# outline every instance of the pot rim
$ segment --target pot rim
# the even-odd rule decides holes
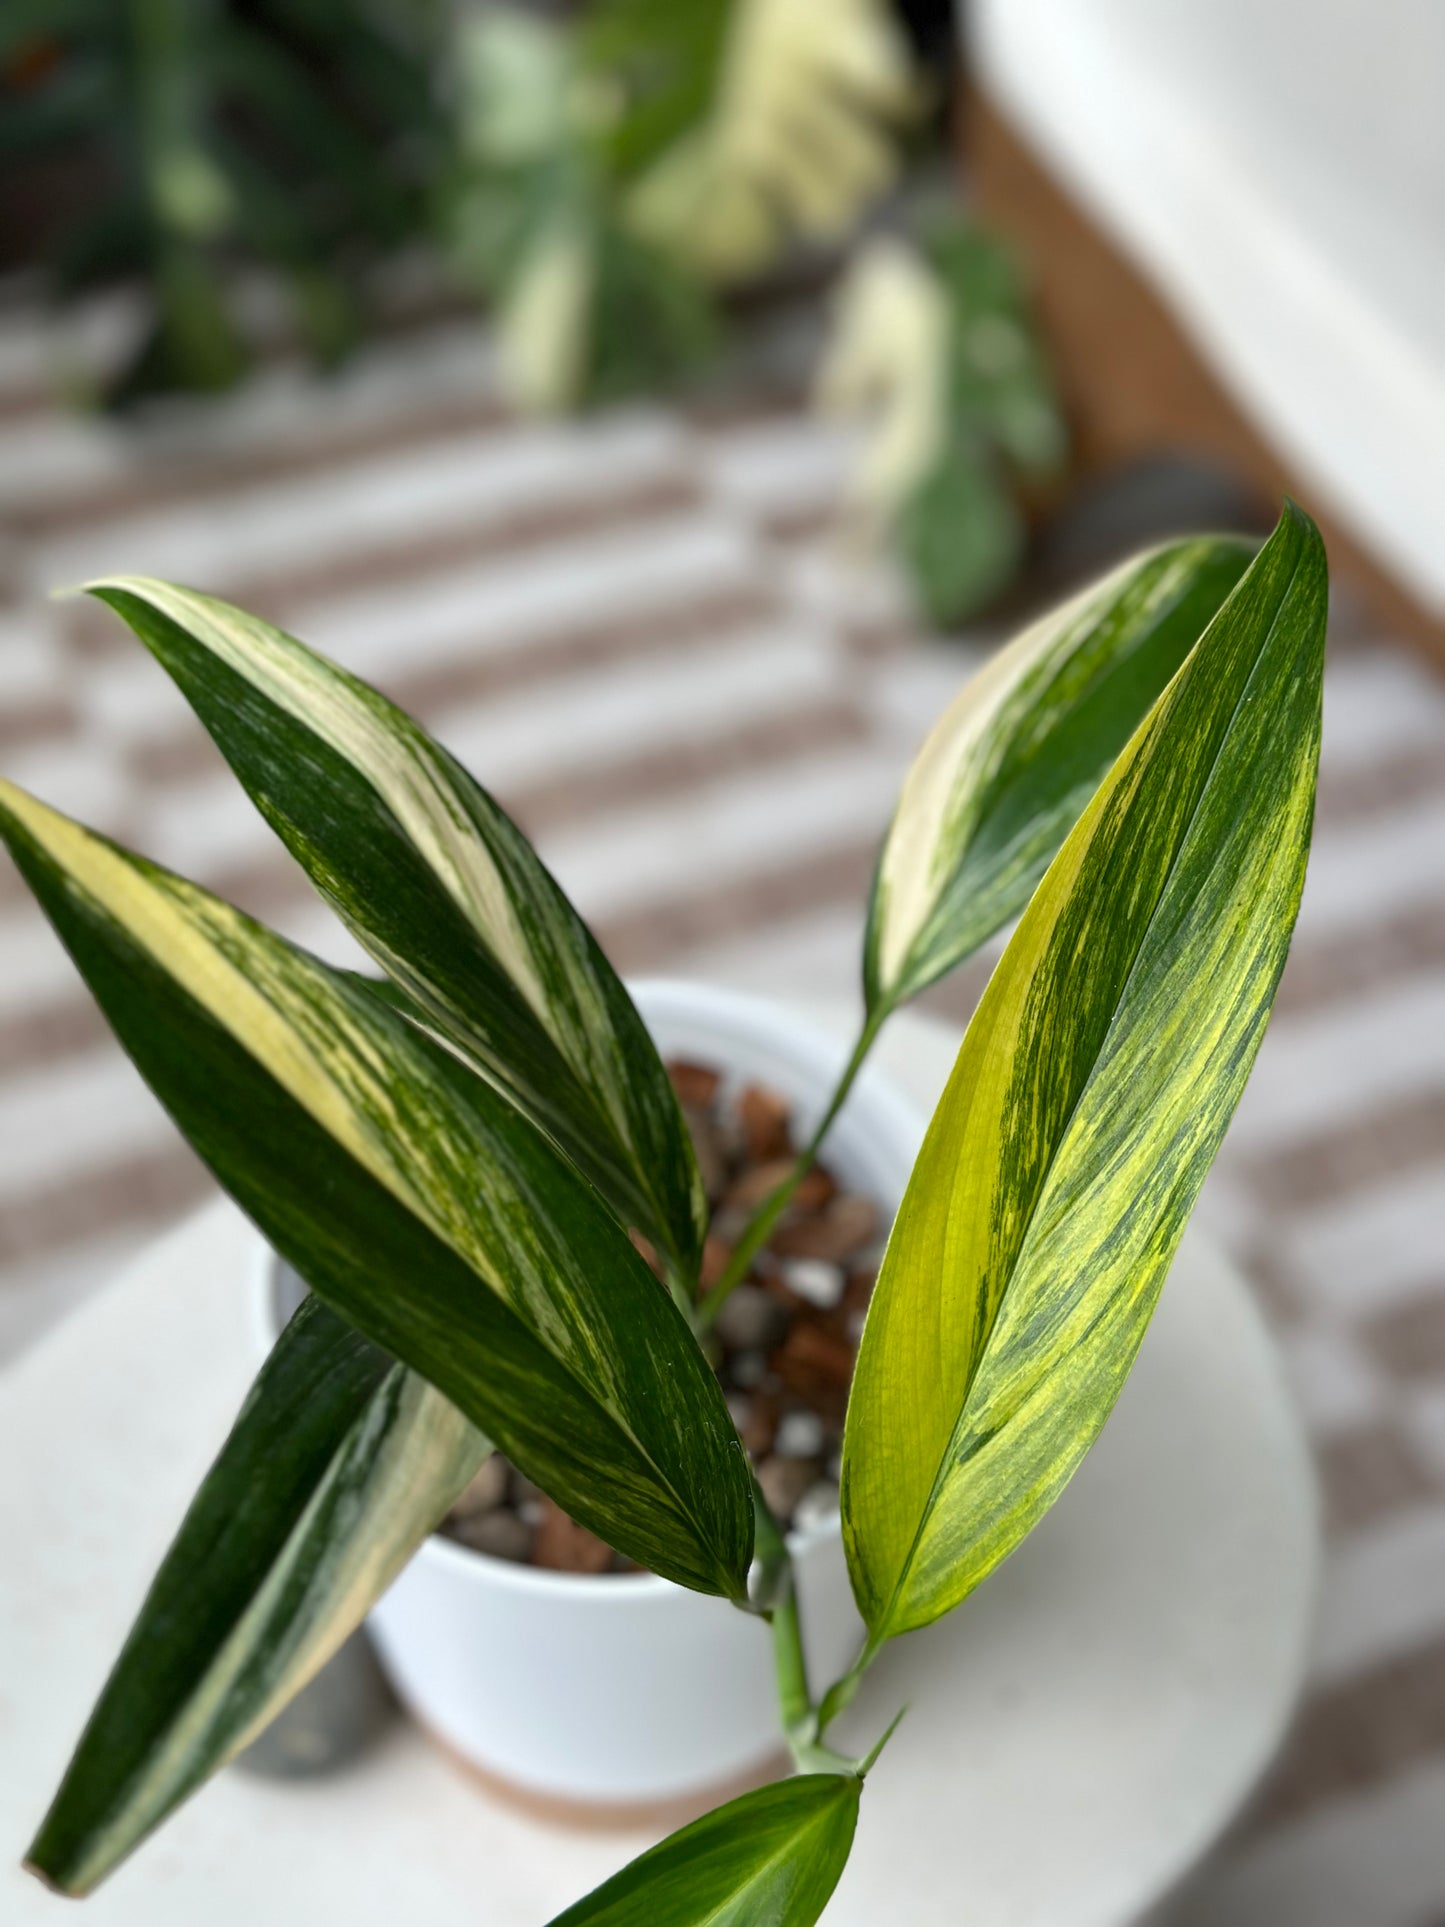
[[[411,1555],[450,1567],[458,1578],[551,1599],[564,1595],[634,1607],[646,1600],[670,1600],[691,1590],[652,1572],[586,1574],[555,1571],[497,1557],[447,1538],[434,1528]],[[646,978],[627,981],[629,990],[643,1006],[652,1003],[705,1023],[709,1014],[726,1015],[776,1035],[784,1028],[806,1062],[797,1067],[814,1075],[825,1061],[841,1060],[839,1039],[785,1003],[697,980]],[[921,1139],[923,1121],[891,1081],[871,1068],[858,1081],[849,1103],[874,1112],[893,1135]],[[254,1320],[263,1348],[269,1352],[280,1332],[275,1313],[275,1286],[282,1258],[256,1230],[252,1287]],[[796,1561],[816,1546],[842,1537],[841,1513],[836,1509],[826,1521],[787,1533],[788,1549]]]

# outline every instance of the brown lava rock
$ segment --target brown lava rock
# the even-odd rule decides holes
[[[858,1195],[840,1195],[833,1198],[820,1213],[798,1216],[781,1225],[771,1241],[773,1250],[780,1255],[823,1259],[839,1263],[849,1259],[875,1239],[878,1228],[877,1210],[871,1201]]]
[[[841,1190],[832,1172],[819,1164],[807,1173],[745,1280],[731,1293],[705,1346],[769,1504],[783,1525],[819,1523],[836,1505],[836,1466],[857,1344],[876,1275],[875,1250],[881,1227],[873,1201]],[[722,1075],[710,1066],[678,1060],[667,1066],[695,1147],[714,1217],[700,1266],[703,1291],[715,1286],[752,1211],[789,1175],[796,1155],[790,1106],[778,1092],[756,1082],[730,1094]],[[446,1535],[484,1554],[556,1570],[591,1574],[637,1570],[571,1518],[497,1455],[482,1467],[440,1528]],[[661,1269],[648,1241],[633,1231],[633,1241],[655,1271]]]
[[[780,1094],[763,1085],[751,1084],[744,1087],[737,1100],[736,1114],[747,1158],[753,1164],[788,1158],[793,1152],[790,1106]]]
[[[712,1068],[683,1060],[673,1059],[666,1067],[679,1103],[686,1109],[706,1110],[715,1102],[721,1082],[720,1072]]]
[[[548,1498],[542,1501],[542,1515],[532,1548],[532,1561],[539,1567],[585,1574],[598,1574],[608,1570],[613,1560],[612,1548],[574,1521]]]

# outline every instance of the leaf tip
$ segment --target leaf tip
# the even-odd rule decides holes
[[[31,1846],[21,1863],[21,1871],[32,1876],[51,1893],[66,1899],[79,1899],[84,1897],[84,1890],[64,1885],[55,1875],[44,1866],[36,1856],[39,1850],[39,1840]]]
[[[905,1703],[900,1709],[873,1747],[860,1764],[857,1777],[860,1781],[864,1780],[886,1747],[910,1709],[910,1703]]]
[[[1287,493],[1282,495],[1277,533],[1287,527],[1309,548],[1317,551],[1323,559],[1325,547],[1319,527],[1310,513],[1294,498]]]

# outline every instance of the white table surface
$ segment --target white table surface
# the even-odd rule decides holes
[[[1213,1840],[1274,1750],[1297,1693],[1316,1580],[1317,1532],[1311,1471],[1259,1317],[1241,1282],[1207,1245],[1189,1238],[1180,1254],[1136,1370],[1101,1440],[1059,1505],[1023,1548],[947,1622],[899,1643],[875,1669],[849,1720],[870,1737],[903,1700],[912,1709],[868,1785],[854,1856],[824,1920],[832,1927],[1118,1927],[1155,1900]],[[182,1226],[0,1381],[0,1921],[18,1927],[75,1917],[15,1865],[185,1503],[226,1431],[257,1362],[243,1276],[252,1232],[227,1204]],[[306,1785],[222,1774],[84,1906],[93,1927],[305,1927],[336,1920],[352,1927],[537,1927],[647,1844],[644,1834],[568,1832],[529,1821],[491,1802],[406,1725],[400,1723],[370,1756],[337,1777]],[[890,1073],[930,1106],[952,1061],[955,1034],[908,1015],[893,1022],[880,1053]]]

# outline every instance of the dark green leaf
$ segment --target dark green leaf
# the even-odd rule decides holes
[[[669,1837],[556,1919],[551,1927],[813,1927],[831,1896],[846,1864],[856,1825],[862,1781],[852,1776],[825,1774],[797,1777],[743,1796]]]
[[[719,1387],[683,1318],[593,1189],[506,1097],[379,998],[187,882],[129,855],[0,781],[0,831],[136,1065],[223,1184],[318,1294],[384,1350],[428,1379],[581,1523],[639,1562],[689,1587],[743,1596],[753,1522],[747,1469]]]
[[[624,1222],[643,1231],[680,1276],[694,1279],[706,1208],[687,1133],[662,1063],[627,993],[587,929],[517,827],[460,765],[410,718],[375,691],[273,627],[200,594],[142,578],[115,578],[94,591],[118,610],[171,674],[268,820],[371,954],[428,1012],[432,1023],[558,1143],[608,1198]]]
[[[990,457],[969,444],[954,444],[909,499],[899,515],[898,542],[927,619],[944,628],[961,622],[996,598],[1016,574],[1023,549],[1024,535],[1022,520],[1008,488]]]
[[[333,1654],[456,1498],[490,1449],[482,1435],[419,1376],[392,1361],[313,1297],[285,1329],[158,1571],[28,1857],[32,1867],[65,1893],[87,1893],[212,1773],[242,1750]]]

